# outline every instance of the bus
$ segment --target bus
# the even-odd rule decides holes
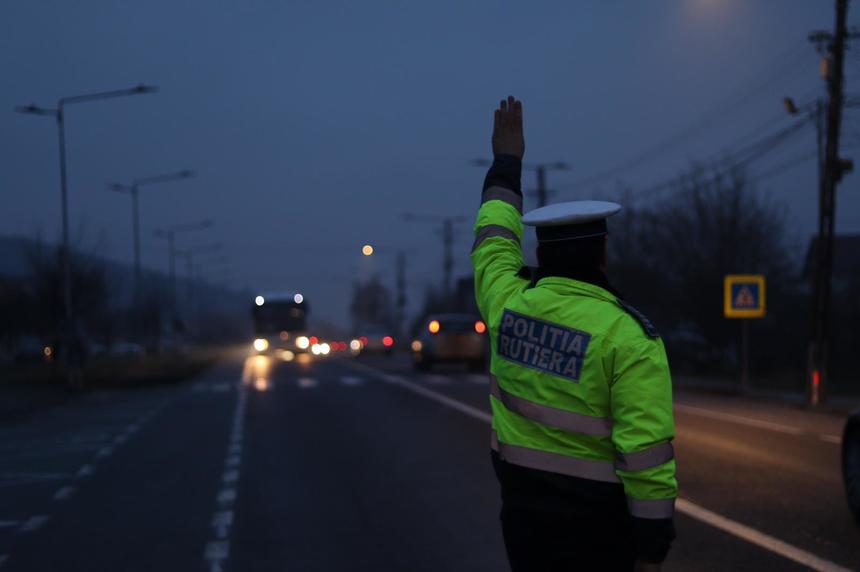
[[[252,314],[255,336],[252,349],[258,354],[283,354],[287,357],[308,351],[310,344],[307,334],[307,318],[309,311],[308,302],[300,292],[283,292],[281,293],[263,293],[255,297],[252,304]]]

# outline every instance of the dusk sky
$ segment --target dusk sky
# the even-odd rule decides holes
[[[392,286],[396,250],[409,252],[410,308],[415,310],[426,282],[440,282],[442,242],[435,226],[402,221],[405,212],[474,216],[484,171],[469,164],[476,158],[489,158],[492,108],[510,93],[524,100],[528,162],[566,160],[573,170],[548,174],[556,200],[602,196],[624,184],[635,193],[681,173],[692,161],[709,160],[795,121],[782,108],[782,96],[792,95],[800,105],[825,94],[815,49],[807,40],[808,31],[833,28],[833,3],[819,0],[686,0],[651,2],[361,2],[224,1],[70,2],[5,2],[0,9],[0,235],[59,237],[60,207],[56,128],[51,119],[13,113],[15,104],[54,106],[59,97],[149,83],[161,87],[157,94],[75,105],[66,114],[72,228],[94,242],[101,236],[106,257],[131,262],[130,200],[106,189],[106,184],[188,168],[199,172],[195,179],[141,189],[143,265],[166,270],[166,245],[152,235],[155,228],[209,218],[216,222],[210,232],[181,235],[180,247],[222,241],[227,248],[230,285],[255,290],[302,290],[319,318],[344,322],[352,280],[376,271]],[[804,244],[817,226],[816,163],[808,161],[758,181],[757,190],[786,205],[798,244]],[[751,176],[768,173],[816,149],[814,129],[810,126],[750,169]],[[849,174],[838,192],[837,233],[860,232],[860,174]],[[844,121],[843,155],[860,162],[860,109],[848,109]],[[457,226],[456,275],[468,275],[471,222]],[[851,95],[860,71],[859,44],[846,57],[847,94]],[[377,246],[377,257],[363,260],[359,249],[366,242]],[[523,187],[533,188],[533,174],[526,172]],[[860,18],[849,11],[849,26]]]

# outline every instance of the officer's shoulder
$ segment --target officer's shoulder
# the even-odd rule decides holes
[[[633,319],[637,323],[641,330],[648,338],[655,339],[660,337],[660,334],[652,322],[641,312],[624,300],[620,298],[616,298],[616,301],[621,310]]]

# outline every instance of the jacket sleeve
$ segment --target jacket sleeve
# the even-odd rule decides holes
[[[501,310],[506,300],[514,293],[525,288],[529,281],[518,274],[524,263],[520,243],[523,232],[521,220],[522,210],[522,196],[520,186],[521,162],[514,156],[498,155],[495,159],[484,181],[481,205],[475,226],[475,240],[471,254],[475,280],[475,293],[479,309],[486,322]]]
[[[657,338],[644,340],[619,350],[610,391],[613,422],[612,439],[616,452],[616,472],[622,481],[633,521],[638,559],[647,562],[663,562],[675,535],[673,523],[674,503],[677,493],[676,470],[672,443],[674,428],[670,371],[662,341]]]

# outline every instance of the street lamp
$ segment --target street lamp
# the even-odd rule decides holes
[[[570,170],[571,168],[569,164],[562,161],[556,161],[558,162],[533,164],[527,163],[522,164],[523,169],[537,172],[537,189],[532,193],[538,198],[538,207],[546,206],[549,192],[546,187],[546,171],[551,170]],[[485,159],[475,159],[471,163],[476,166],[490,166],[492,162]]]
[[[159,229],[154,232],[155,236],[166,239],[168,243],[169,256],[170,299],[171,317],[174,321],[176,317],[176,284],[175,261],[176,256],[175,241],[175,235],[178,233],[201,230],[209,228],[214,225],[210,219],[206,219],[196,222],[176,225],[162,229]]]
[[[374,252],[374,248],[369,244],[365,244],[362,248],[361,251],[364,256],[371,256]]]
[[[185,179],[195,176],[195,172],[190,170],[183,170],[177,172],[154,176],[141,178],[135,180],[129,185],[117,183],[109,184],[108,189],[113,191],[122,192],[127,192],[131,195],[132,203],[133,241],[134,271],[135,283],[135,300],[137,300],[141,289],[141,270],[140,247],[139,206],[138,191],[141,186],[151,185]]]
[[[68,364],[68,357],[67,353],[71,348],[69,332],[73,330],[74,314],[72,304],[68,201],[67,173],[65,145],[65,105],[83,103],[99,100],[158,92],[158,87],[141,84],[129,89],[117,90],[60,98],[57,103],[56,108],[42,108],[34,104],[16,107],[15,111],[22,113],[52,117],[57,121],[58,129],[61,195],[62,243],[62,286],[64,309],[65,327],[61,329],[61,336],[64,347],[61,355],[65,355]]]

